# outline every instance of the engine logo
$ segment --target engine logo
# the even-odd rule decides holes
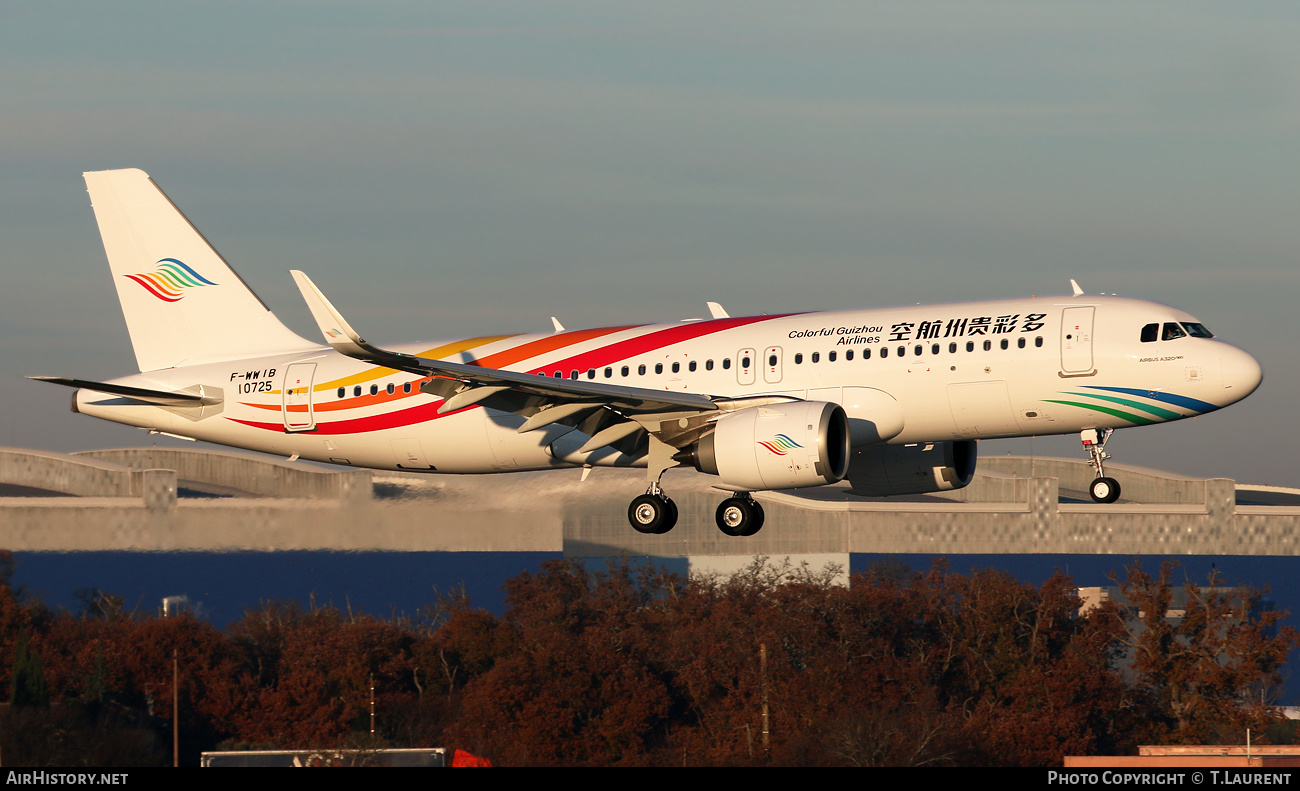
[[[768,450],[775,455],[781,456],[785,456],[789,450],[804,447],[784,434],[779,434],[769,441],[759,441],[758,444]]]
[[[123,276],[139,284],[152,295],[164,302],[176,302],[184,297],[183,289],[217,284],[201,276],[192,268],[180,260],[172,258],[165,258],[158,261],[158,267],[153,273],[128,274]]]

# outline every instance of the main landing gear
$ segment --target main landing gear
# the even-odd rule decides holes
[[[676,524],[678,517],[678,510],[676,505],[662,490],[656,480],[650,486],[645,494],[635,498],[629,506],[628,515],[632,527],[643,534],[663,534],[669,532]]]
[[[715,516],[716,524],[725,535],[736,537],[747,537],[756,534],[764,524],[764,511],[748,492],[743,492],[722,502],[717,509]]]
[[[646,493],[634,499],[628,508],[628,518],[633,528],[642,534],[659,535],[669,532],[675,525],[678,519],[678,510],[676,505],[655,481],[650,486]],[[743,492],[725,500],[720,504],[715,514],[716,524],[724,534],[734,537],[747,537],[756,534],[764,524],[764,513],[760,504],[756,502],[748,492]]]
[[[1089,453],[1090,463],[1097,475],[1090,485],[1089,494],[1094,501],[1100,503],[1112,503],[1119,499],[1121,491],[1120,483],[1112,478],[1104,476],[1104,461],[1112,457],[1104,451],[1105,444],[1113,432],[1113,429],[1085,429],[1079,434],[1085,450]]]

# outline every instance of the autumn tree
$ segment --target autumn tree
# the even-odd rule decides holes
[[[1292,627],[1280,624],[1286,614],[1263,606],[1264,590],[1224,587],[1221,575],[1212,573],[1205,587],[1186,580],[1180,591],[1171,580],[1178,563],[1165,561],[1157,578],[1148,574],[1136,560],[1127,570],[1123,582],[1113,575],[1128,606],[1114,611],[1123,644],[1131,653],[1131,669],[1137,691],[1146,696],[1150,719],[1165,731],[1154,736],[1173,743],[1243,742],[1247,727],[1259,734],[1281,718],[1270,697],[1279,688],[1284,664],[1290,651],[1300,644],[1300,635]]]
[[[617,765],[642,763],[667,712],[664,682],[647,653],[646,622],[641,612],[652,605],[663,585],[675,585],[675,579],[661,571],[634,568],[625,562],[611,567],[608,573],[590,575],[579,562],[551,561],[537,574],[525,573],[507,582],[506,638],[501,643],[506,649],[486,672],[466,688],[461,720],[456,729],[459,744],[498,763],[554,765],[561,764]]]

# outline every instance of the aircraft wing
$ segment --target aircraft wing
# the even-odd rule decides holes
[[[447,400],[438,412],[454,411],[483,401],[488,406],[529,416],[520,432],[562,421],[572,425],[602,409],[614,412],[622,420],[719,411],[722,400],[695,393],[679,393],[553,377],[427,358],[381,349],[364,340],[304,273],[294,270],[292,274],[327,342],[339,353],[377,365],[426,376],[442,377],[424,386],[424,391],[440,395]],[[618,420],[606,420],[603,429],[613,429]]]

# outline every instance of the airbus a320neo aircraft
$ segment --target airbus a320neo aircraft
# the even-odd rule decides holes
[[[143,171],[131,169],[84,174],[140,372],[104,383],[56,377],[32,377],[76,388],[73,411],[158,432],[286,456],[360,467],[421,472],[482,473],[603,466],[647,468],[648,489],[629,505],[630,524],[642,533],[663,533],[674,527],[678,511],[659,484],[665,470],[683,465],[717,477],[717,488],[729,494],[716,510],[717,527],[730,536],[750,536],[761,528],[764,514],[750,492],[826,485],[848,479],[854,493],[877,496],[935,492],[963,487],[973,478],[977,438],[1079,433],[1097,474],[1090,493],[1099,502],[1115,502],[1121,487],[1104,473],[1105,445],[1113,430],[1203,415],[1247,397],[1262,381],[1261,367],[1247,352],[1216,339],[1195,317],[1159,303],[1085,294],[1075,284],[1073,296],[732,318],[714,302],[711,319],[569,331],[477,337],[381,348],[363,340],[303,272],[292,272],[325,338],[322,346],[287,330]]]

